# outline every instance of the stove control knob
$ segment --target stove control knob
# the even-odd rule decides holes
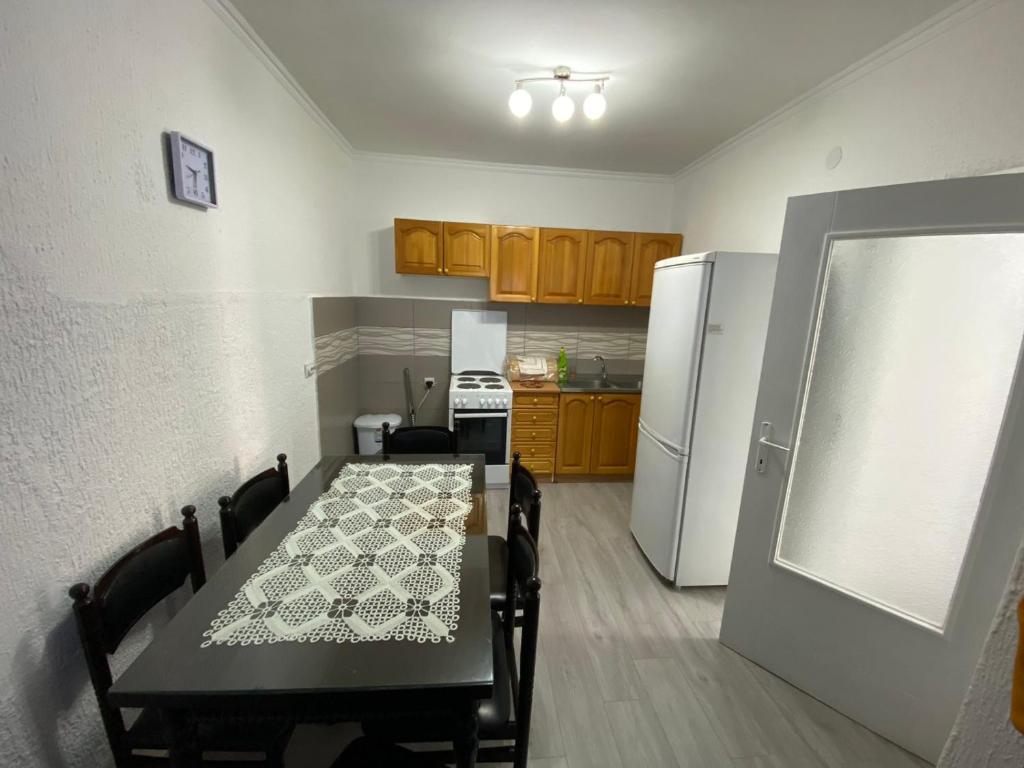
[[[482,398],[482,405],[485,407],[490,407],[491,403],[491,399],[489,398]]]
[[[506,398],[502,398],[501,403],[501,404],[503,407],[507,407],[508,405],[508,399]]]

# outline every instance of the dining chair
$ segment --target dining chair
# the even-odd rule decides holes
[[[478,734],[481,742],[500,741],[513,744],[483,745],[478,750],[477,762],[511,762],[515,768],[526,768],[527,764],[532,709],[540,610],[539,556],[535,542],[522,521],[521,508],[516,504],[510,519],[509,540],[510,565],[506,601],[511,605],[521,593],[523,599],[524,611],[518,657],[514,640],[516,625],[513,612],[507,611],[502,619],[492,610],[491,615],[493,640],[494,692],[491,698],[480,702],[478,708]],[[453,726],[449,718],[437,714],[408,719],[376,720],[363,723],[363,732],[372,738],[397,743],[426,743],[452,740]],[[453,753],[438,751],[439,758],[450,762]]]
[[[278,463],[276,468],[272,467],[247,480],[230,496],[223,496],[219,498],[221,529],[225,559],[231,556],[242,542],[260,525],[290,492],[290,486],[286,454],[282,453],[277,456]]]
[[[170,527],[145,540],[123,556],[97,580],[93,588],[84,583],[76,584],[69,589],[78,631],[102,720],[117,768],[139,768],[168,763],[138,751],[166,751],[159,714],[144,708],[131,725],[126,726],[121,710],[108,701],[108,692],[113,683],[109,657],[114,655],[131,629],[154,607],[189,580],[194,593],[202,587],[206,578],[194,505],[182,508],[183,528]],[[209,752],[260,753],[264,756],[257,764],[269,767],[283,765],[283,751],[291,729],[286,727],[245,730],[238,726],[200,725],[198,738],[201,747]],[[245,763],[229,762],[212,760],[203,762],[235,767]]]
[[[458,452],[456,435],[453,431],[441,426],[414,426],[398,428],[392,431],[388,422],[383,422],[382,427],[382,455],[387,456],[393,454],[453,454]]]
[[[414,751],[383,740],[363,736],[352,741],[332,764],[330,768],[442,768],[448,764],[437,758],[437,753]]]
[[[527,510],[527,527],[536,543],[539,539],[541,506],[541,492],[531,471],[521,464],[521,455],[517,451],[513,456],[510,476],[509,515],[510,521],[513,507],[517,505],[522,509]],[[489,535],[488,540],[490,597],[492,610],[504,611],[509,561],[507,539],[497,535]]]

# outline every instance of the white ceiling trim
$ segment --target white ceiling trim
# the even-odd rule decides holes
[[[207,4],[214,12],[236,35],[279,82],[321,127],[325,130],[344,152],[351,157],[354,152],[352,145],[336,126],[321,110],[236,8],[230,0],[206,0]]]
[[[961,0],[951,6],[798,97],[782,107],[714,148],[689,164],[673,175],[674,180],[679,180],[721,156],[740,144],[784,121],[804,106],[842,89],[973,17],[1006,0]]]
[[[569,177],[671,184],[676,177],[672,174],[663,174],[587,169],[467,160],[461,159],[373,152],[355,150],[353,154],[355,158],[371,161],[455,167],[469,170]]]

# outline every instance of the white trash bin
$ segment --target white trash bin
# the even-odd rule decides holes
[[[386,421],[392,430],[401,425],[401,418],[398,414],[391,413],[387,414],[367,414],[357,417],[354,422],[357,435],[357,446],[359,455],[371,455],[380,453],[382,449],[382,426]]]

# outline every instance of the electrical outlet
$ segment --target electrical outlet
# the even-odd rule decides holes
[[[426,389],[430,389],[434,387],[435,383],[435,377],[424,377],[424,386]]]

